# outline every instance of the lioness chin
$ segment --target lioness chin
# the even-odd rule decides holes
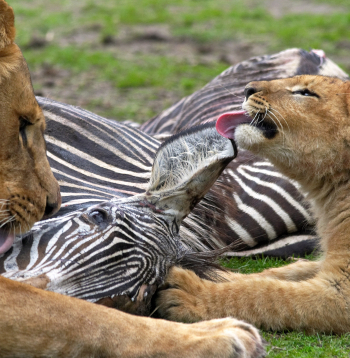
[[[298,181],[310,200],[317,220],[317,231],[321,239],[322,259],[315,262],[297,262],[281,268],[267,270],[258,274],[244,275],[231,273],[227,275],[229,282],[215,283],[200,279],[191,272],[176,268],[172,270],[167,280],[170,288],[159,293],[158,302],[162,316],[173,320],[192,322],[230,315],[266,329],[278,330],[287,329],[304,330],[310,332],[325,332],[342,333],[350,331],[350,141],[350,83],[334,78],[306,75],[266,82],[252,82],[246,86],[243,108],[246,113],[229,113],[220,117],[217,123],[217,129],[222,135],[236,140],[237,146],[267,157],[282,173]]]

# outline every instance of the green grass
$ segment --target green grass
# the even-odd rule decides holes
[[[231,258],[227,258],[222,260],[222,265],[229,269],[242,273],[247,274],[260,272],[266,269],[274,267],[280,267],[289,263],[280,258],[262,257],[257,259],[253,258],[241,258],[233,257]]]
[[[268,36],[273,47],[287,46],[316,47],[322,45],[326,42],[349,39],[350,31],[350,15],[348,11],[325,15],[313,14],[299,14],[289,15],[275,19],[262,4],[254,7],[247,5],[246,1],[206,0],[199,1],[195,0],[169,1],[150,0],[130,1],[107,1],[99,3],[87,0],[77,1],[71,4],[66,1],[62,2],[55,0],[50,1],[50,5],[42,1],[37,0],[37,7],[35,8],[24,0],[18,0],[13,5],[20,21],[25,21],[26,25],[36,23],[35,31],[39,34],[45,35],[47,31],[57,29],[58,33],[66,34],[82,27],[93,23],[102,25],[102,34],[116,34],[124,25],[157,24],[167,24],[175,36],[181,36],[204,42],[223,40],[231,40],[242,36],[248,38],[252,36],[258,39],[262,36]],[[26,27],[19,29],[20,44],[25,44],[29,41],[30,33]],[[337,1],[341,6],[348,10],[350,6],[347,1]]]
[[[292,333],[271,333],[263,332],[263,336],[268,343],[267,349],[268,357],[275,358],[293,358],[297,357],[308,358],[343,358],[349,358],[350,354],[350,335],[347,334],[340,337],[336,336],[319,334],[320,335],[307,336],[302,333],[290,332]]]
[[[18,42],[21,47],[32,71],[36,71],[45,64],[70,71],[70,78],[81,76],[85,73],[93,73],[96,81],[107,81],[114,92],[115,105],[106,104],[104,99],[97,94],[87,104],[88,109],[98,111],[103,115],[120,120],[127,119],[143,121],[156,114],[176,100],[197,90],[228,66],[217,53],[225,53],[225,48],[233,41],[253,46],[263,46],[263,53],[273,53],[290,47],[313,48],[323,48],[329,57],[340,57],[338,62],[346,70],[350,70],[348,51],[350,35],[350,2],[343,0],[332,1],[333,6],[338,6],[339,11],[325,14],[309,13],[288,14],[280,18],[274,18],[268,10],[267,1],[219,0],[141,0],[137,1],[125,0],[97,2],[90,0],[63,1],[59,0],[46,1],[42,0],[17,0],[9,3],[15,8],[17,26]],[[136,26],[155,25],[164,25],[168,29],[173,45],[184,42],[194,46],[194,54],[190,59],[162,49],[162,42],[147,53],[141,50],[131,53],[116,46],[104,46],[102,41],[108,37],[116,38]],[[93,30],[97,33],[98,40],[91,43],[72,44],[72,38],[77,34]],[[216,59],[203,62],[196,51],[197,46],[214,46],[213,55]],[[40,48],[27,47],[34,38],[42,38],[53,37],[47,46]],[[162,105],[149,97],[154,97],[163,90],[167,90],[170,98]],[[41,90],[42,84],[38,82],[33,84],[37,90]],[[138,35],[131,32],[130,41],[136,40]],[[84,96],[83,90],[78,87],[76,95]],[[133,90],[144,89],[138,92],[135,96]],[[329,2],[318,0],[314,4]]]
[[[299,332],[262,332],[264,338],[268,343],[266,348],[268,353],[268,357],[273,358],[292,358],[296,357],[309,358],[350,358],[350,333],[340,336],[320,334],[314,335],[309,335]],[[260,272],[266,269],[274,267],[280,267],[289,263],[279,258],[272,258],[262,257],[257,259],[247,258],[237,258],[223,259],[222,264],[228,268],[246,274]],[[307,259],[316,259],[312,254]]]

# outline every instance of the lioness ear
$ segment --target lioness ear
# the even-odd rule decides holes
[[[237,155],[235,143],[219,135],[215,128],[215,122],[211,123],[205,124],[180,133],[170,138],[161,145],[155,157],[150,181],[148,189],[146,193],[147,200],[153,204],[160,211],[174,217],[179,225],[198,202],[202,199],[226,166]]]
[[[14,42],[16,30],[15,31],[14,20],[14,14],[13,10],[4,0],[0,0],[0,50],[4,49],[6,47]]]

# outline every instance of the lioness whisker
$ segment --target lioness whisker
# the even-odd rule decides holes
[[[15,221],[16,217],[15,215],[12,216],[6,219],[5,222],[4,222],[0,225],[0,229],[1,228],[5,225],[12,222],[13,221]]]
[[[250,125],[254,125],[254,123],[259,115],[259,112],[257,112],[250,123]]]
[[[244,96],[235,94],[232,92],[227,88],[220,83],[216,84],[218,85],[212,85],[204,87],[207,88],[215,88],[213,89],[220,87],[227,91],[230,95],[239,99],[242,99],[242,101],[245,97]]]
[[[284,117],[283,117],[279,111],[274,108],[270,106],[269,110],[272,111],[272,110],[276,112],[277,112],[278,115],[283,119],[287,126],[289,131],[290,131],[290,128],[288,123]]]
[[[284,133],[284,129],[282,124],[281,122],[276,115],[269,110],[270,118],[277,126],[277,123],[275,122],[277,121],[279,125],[278,127],[279,127],[282,133]],[[277,120],[276,121],[275,121],[271,116],[271,115]]]
[[[285,144],[285,134],[284,129],[282,124],[276,115],[270,110],[269,109],[270,119],[276,124],[274,120],[271,116],[272,115],[275,119],[276,117],[276,119],[280,125],[280,131],[282,135],[283,140],[283,144]]]

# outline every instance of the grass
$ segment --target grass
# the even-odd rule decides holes
[[[166,0],[125,0],[97,2],[90,0],[14,0],[8,0],[16,12],[17,41],[23,50],[31,71],[35,76],[34,86],[36,90],[59,100],[83,106],[102,115],[120,120],[131,119],[142,122],[157,114],[177,100],[197,90],[230,65],[225,54],[233,54],[242,60],[249,56],[277,52],[291,47],[312,48],[321,48],[346,71],[350,71],[349,51],[350,47],[350,2],[346,0],[313,0],[313,5],[335,5],[335,10],[324,13],[287,13],[277,18],[272,16],[269,10],[270,0]],[[300,333],[262,332],[268,343],[267,350],[271,358],[285,357],[350,357],[350,336],[313,335],[309,336]],[[257,272],[266,268],[286,265],[283,260],[262,258],[256,259],[235,259],[226,260],[225,265],[245,273]],[[157,26],[165,29],[165,39],[147,42],[142,36],[142,31],[148,26]],[[45,81],[52,78],[55,82],[55,88],[48,88]],[[150,44],[146,49],[141,46],[146,43]],[[301,9],[305,2],[299,1]]]
[[[263,337],[268,343],[266,348],[268,353],[268,358],[293,358],[297,357],[306,358],[350,358],[350,333],[340,336],[320,334],[314,335],[307,335],[301,332],[262,332]],[[279,258],[262,257],[257,259],[249,258],[232,258],[223,260],[222,264],[226,267],[246,274],[260,272],[265,269],[273,267],[280,267],[289,263]],[[314,256],[310,255],[307,259],[316,259]]]
[[[268,357],[275,358],[292,358],[296,357],[309,358],[334,358],[349,358],[350,354],[350,335],[348,334],[341,336],[342,337],[319,334],[320,335],[307,336],[302,333],[297,333],[293,332],[289,333],[268,333],[264,332],[263,335],[268,342],[267,350],[268,354]]]
[[[290,47],[323,48],[331,58],[335,56],[339,64],[346,70],[350,70],[348,55],[350,32],[350,4],[344,0],[331,1],[336,10],[326,14],[310,13],[286,14],[279,18],[273,17],[269,11],[269,0],[258,1],[228,0],[144,0],[134,1],[126,0],[98,2],[90,0],[65,1],[53,0],[49,2],[42,0],[17,0],[10,4],[15,8],[18,31],[18,41],[33,73],[45,65],[69,71],[66,87],[72,87],[73,96],[69,93],[62,97],[58,92],[58,98],[74,103],[74,98],[84,96],[84,89],[91,84],[84,80],[82,88],[75,88],[72,78],[77,78],[86,73],[92,74],[96,82],[108,82],[112,99],[108,104],[98,90],[89,92],[90,101],[82,102],[89,109],[118,120],[131,119],[142,122],[166,108],[176,100],[197,90],[228,66],[225,53],[232,51],[242,60],[254,54],[273,53]],[[168,34],[171,49],[186,43],[193,50],[189,56],[182,47],[178,52],[169,51],[163,42],[153,42],[150,49],[137,48],[142,38],[142,28],[135,32],[134,28],[151,25],[164,26]],[[92,41],[74,41],[84,33],[97,35]],[[254,50],[249,51],[239,48],[235,51],[230,49],[232,42],[246,45]],[[49,39],[43,47],[33,46],[33,39]],[[208,60],[199,52],[210,48],[212,58]],[[34,82],[35,89],[40,92],[45,86],[39,81]],[[168,97],[157,102],[156,98],[165,89]],[[112,47],[104,45],[107,39],[117,40]],[[126,43],[134,43],[133,52],[124,47]],[[315,4],[328,3],[319,0]]]

